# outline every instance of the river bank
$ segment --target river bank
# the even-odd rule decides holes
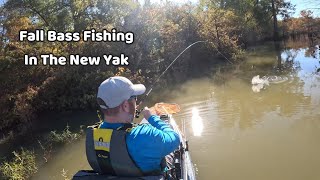
[[[301,112],[294,109],[296,103],[305,105],[311,108],[316,108],[317,95],[314,95],[315,90],[309,91],[303,89],[304,93],[311,93],[314,100],[310,100],[310,98],[301,98],[301,93],[283,93],[284,88],[297,88],[301,90],[301,86],[311,85],[310,87],[317,86],[316,78],[311,82],[307,81],[303,76],[309,76],[309,73],[317,75],[318,70],[313,68],[319,67],[319,54],[318,45],[305,43],[290,40],[282,43],[280,51],[277,51],[273,43],[268,43],[263,45],[252,47],[248,50],[244,61],[233,64],[225,63],[214,64],[209,65],[205,63],[196,63],[188,70],[192,71],[191,76],[184,76],[178,71],[174,76],[175,70],[170,71],[165,77],[166,81],[160,82],[153,94],[145,105],[151,106],[154,102],[166,101],[181,104],[183,109],[182,115],[178,115],[180,121],[190,116],[188,104],[196,104],[204,99],[208,98],[205,104],[213,104],[211,108],[207,109],[201,105],[199,115],[205,118],[208,114],[217,113],[214,108],[230,101],[234,103],[232,99],[237,99],[244,103],[245,108],[242,111],[230,112],[229,107],[223,110],[230,115],[222,114],[220,118],[228,120],[221,122],[225,125],[224,128],[232,127],[233,138],[239,138],[236,133],[240,133],[244,129],[255,127],[254,124],[259,124],[266,121],[259,118],[265,113],[281,107],[283,112],[278,112],[290,115]],[[67,177],[71,177],[76,170],[88,168],[84,155],[79,162],[72,162],[65,164],[64,158],[70,158],[69,160],[76,161],[77,157],[71,153],[73,152],[79,156],[84,153],[83,144],[83,139],[79,136],[78,140],[65,145],[53,146],[50,153],[52,159],[45,162],[44,156],[46,148],[42,148],[38,141],[43,141],[40,137],[44,137],[54,131],[60,135],[66,132],[66,126],[70,126],[69,133],[65,137],[71,137],[73,133],[80,134],[80,125],[86,126],[98,121],[97,115],[95,111],[80,112],[70,111],[63,114],[49,113],[44,113],[34,126],[30,130],[32,134],[25,135],[21,138],[11,139],[9,144],[0,144],[2,156],[7,156],[7,161],[15,156],[10,152],[15,151],[19,151],[21,146],[28,150],[34,150],[38,163],[37,167],[39,172],[33,178],[40,179],[46,176],[52,177],[53,179],[59,177],[63,178],[63,174]],[[292,78],[283,84],[266,86],[261,90],[262,94],[252,94],[251,85],[252,76],[259,75],[285,75]],[[206,164],[211,166],[211,162],[203,160],[199,154],[203,152],[192,148],[193,146],[202,147],[205,145],[196,143],[196,138],[192,136],[192,125],[188,124],[190,140],[191,140],[191,151],[199,170],[198,177],[207,178],[206,168]],[[223,95],[222,91],[229,92],[229,87],[239,91],[248,91],[242,93],[241,98],[233,94],[237,94],[231,90],[230,95],[231,99]],[[241,115],[249,118],[250,120],[231,121],[228,116],[236,118],[236,114],[241,114],[247,111],[251,113]],[[279,100],[270,100],[273,94],[276,96],[284,96],[291,100],[292,105]],[[251,112],[250,103],[255,96],[258,96],[253,101],[257,103],[253,105],[257,109]],[[199,87],[203,88],[205,92],[198,94]],[[315,112],[311,110],[312,120]],[[304,81],[306,85],[303,85],[298,81]],[[83,164],[76,168],[74,164]],[[197,79],[208,79],[203,82]],[[306,58],[311,60],[307,61],[300,58]],[[203,130],[206,131],[220,131],[218,130]],[[212,98],[217,100],[211,102]],[[310,106],[310,101],[314,102]],[[238,124],[235,128],[233,124]],[[215,149],[209,150],[215,152]],[[230,106],[234,107],[231,102]],[[212,128],[216,128],[215,124]]]

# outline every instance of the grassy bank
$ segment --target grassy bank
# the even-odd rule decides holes
[[[67,126],[62,132],[52,131],[43,137],[38,139],[36,144],[30,149],[25,148],[21,147],[11,153],[14,155],[10,158],[3,158],[5,159],[0,165],[0,178],[10,180],[24,180],[28,179],[37,172],[39,167],[48,162],[53,157],[55,152],[59,146],[66,145],[79,139],[83,135],[83,131],[76,133],[69,130],[70,126]]]

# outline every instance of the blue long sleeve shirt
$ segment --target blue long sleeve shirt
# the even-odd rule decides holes
[[[148,172],[156,170],[160,170],[160,164],[162,159],[168,154],[174,151],[179,145],[180,141],[179,136],[170,126],[170,125],[162,121],[159,116],[153,115],[149,117],[148,122],[151,124],[143,124],[136,127],[130,132],[126,136],[126,142],[128,151],[131,157],[138,167],[144,172]],[[120,123],[111,123],[103,122],[100,127],[101,128],[116,129],[124,125]]]

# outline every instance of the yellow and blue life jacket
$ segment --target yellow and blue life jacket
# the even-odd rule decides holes
[[[110,129],[100,129],[98,125],[89,126],[87,129],[86,144],[86,151],[87,159],[90,165],[94,171],[103,174],[108,174],[117,176],[134,177],[139,177],[144,175],[140,169],[136,165],[130,156],[127,149],[126,140],[126,134],[134,128],[132,124],[126,124],[116,130]]]

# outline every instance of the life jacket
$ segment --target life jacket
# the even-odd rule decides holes
[[[126,134],[138,125],[132,124],[127,124],[115,130],[111,129],[99,129],[100,124],[96,124],[88,127],[86,133],[86,151],[87,159],[90,165],[93,170],[82,170],[78,172],[73,176],[73,180],[105,179],[126,180],[134,180],[138,179],[153,180],[176,179],[175,170],[168,166],[171,163],[166,163],[168,162],[175,163],[172,161],[166,161],[166,158],[163,158],[160,165],[162,171],[143,172],[136,165],[130,156],[127,149],[126,138]],[[174,155],[172,153],[166,156]]]
[[[90,165],[94,171],[100,174],[107,174],[116,176],[131,177],[138,177],[152,175],[161,175],[161,171],[156,171],[145,173],[144,174],[131,158],[127,148],[126,141],[126,134],[137,126],[132,124],[127,124],[115,130],[111,129],[105,129],[99,128],[99,124],[87,127],[86,138],[86,153],[87,159]]]

